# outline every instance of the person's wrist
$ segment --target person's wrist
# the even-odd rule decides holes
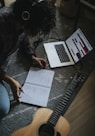
[[[36,57],[35,55],[32,55],[32,56],[33,61]]]

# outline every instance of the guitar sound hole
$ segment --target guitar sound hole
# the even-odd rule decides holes
[[[39,129],[38,132],[39,135],[37,136],[56,136],[56,133],[54,129],[51,125],[47,124],[42,124]]]

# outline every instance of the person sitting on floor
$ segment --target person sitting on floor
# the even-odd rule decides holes
[[[32,62],[33,60],[35,61],[39,64],[41,68],[45,68],[46,63],[44,59],[36,56],[34,48],[29,44],[29,40],[28,36],[35,36],[39,33],[41,32],[45,35],[48,34],[55,25],[55,9],[49,2],[44,0],[45,1],[39,0],[40,1],[34,0],[16,0],[15,2],[8,7],[4,7],[3,12],[0,13],[0,119],[2,118],[9,112],[10,108],[10,102],[7,90],[5,86],[3,81],[4,81],[9,84],[12,90],[12,91],[16,93],[17,99],[19,98],[19,91],[22,91],[20,83],[7,74],[4,70],[2,66],[9,55],[10,55],[18,49],[21,49],[24,53],[28,55]]]

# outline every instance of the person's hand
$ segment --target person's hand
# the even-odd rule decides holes
[[[11,77],[6,73],[3,75],[3,79],[1,80],[3,80],[9,84],[13,92],[14,98],[18,100],[19,101],[20,96],[20,92],[24,92],[23,91],[21,87],[20,83],[13,78]]]
[[[46,67],[46,63],[45,59],[33,56],[32,57],[32,58],[35,62],[39,64],[40,68],[45,68]]]
[[[13,92],[15,97],[19,100],[20,96],[20,92],[24,92],[23,91],[19,82],[14,79],[12,79],[10,83],[10,86]]]

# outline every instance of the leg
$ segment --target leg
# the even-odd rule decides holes
[[[6,87],[4,85],[1,81],[0,83],[0,119],[4,117],[9,111],[10,107],[10,102],[9,98]]]

